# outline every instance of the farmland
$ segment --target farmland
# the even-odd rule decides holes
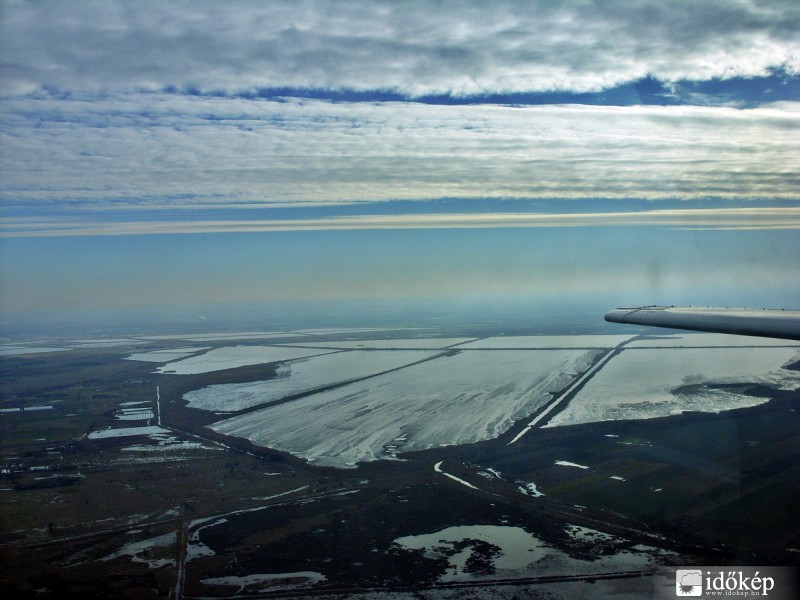
[[[800,522],[791,507],[798,482],[797,345],[755,340],[747,344],[718,336],[474,336],[467,332],[374,331],[252,332],[223,334],[123,336],[107,343],[65,340],[20,344],[5,347],[2,383],[2,587],[22,596],[101,595],[108,597],[218,597],[359,590],[399,597],[409,588],[431,599],[461,593],[478,597],[482,586],[496,582],[524,594],[547,581],[553,597],[568,597],[581,582],[622,580],[646,596],[657,583],[653,569],[664,564],[735,564],[745,554],[767,564],[787,564],[800,544]]]

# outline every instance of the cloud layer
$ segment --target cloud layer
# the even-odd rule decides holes
[[[165,313],[253,303],[261,320],[266,301],[297,303],[310,299],[439,298],[448,315],[467,298],[488,299],[475,314],[517,304],[528,321],[537,300],[561,311],[571,303],[640,302],[759,303],[765,296],[796,305],[800,184],[800,5],[796,0],[612,1],[355,1],[183,2],[100,0],[49,2],[0,0],[0,318],[36,324],[75,315],[94,324],[98,310],[108,310],[128,323],[131,310],[157,320]]]
[[[597,227],[631,227],[654,226],[671,228],[731,230],[800,230],[800,208],[792,207],[751,208],[702,209],[697,208],[585,213],[448,213],[332,216],[324,217],[320,216],[297,219],[246,219],[204,220],[175,218],[143,221],[115,220],[96,222],[89,219],[71,218],[8,219],[0,233],[0,237],[44,237],[170,234],[312,231],[397,230],[410,229],[471,229]]]
[[[0,87],[4,94],[25,94],[46,88],[64,90],[137,89],[158,90],[170,85],[182,89],[234,92],[264,88],[390,90],[413,96],[429,94],[467,95],[529,91],[595,91],[648,76],[664,81],[763,76],[776,68],[797,76],[800,72],[800,5],[791,0],[767,2],[716,0],[689,3],[636,0],[613,2],[529,0],[517,2],[325,1],[249,2],[118,2],[88,1],[82,2],[37,3],[6,0],[2,18],[3,69]]]
[[[0,200],[6,208],[6,232],[59,232],[60,213],[81,208],[139,210],[184,207],[333,204],[445,198],[668,199],[800,199],[800,104],[791,92],[800,86],[800,6],[795,2],[708,1],[704,2],[411,2],[85,2],[46,4],[7,0],[1,14]],[[527,92],[558,99],[559,104],[522,105],[490,104],[493,93],[518,98]],[[154,218],[106,219],[98,209],[86,226],[94,232],[132,222],[153,223]],[[644,85],[665,105],[640,106],[636,93]],[[201,229],[234,222],[205,214],[195,225]],[[443,95],[438,104],[409,101],[431,93]],[[621,96],[631,94],[617,106],[603,105],[605,95]],[[175,230],[191,229],[185,217],[175,217]],[[263,218],[252,226],[260,230],[276,227]],[[579,104],[590,91],[594,105]]]
[[[339,103],[315,100],[276,101],[197,97],[155,93],[114,95],[92,100],[43,97],[7,101],[2,130],[4,173],[0,191],[7,204],[125,203],[131,206],[267,202],[342,202],[453,197],[648,198],[798,198],[800,103],[786,103],[745,110],[721,107],[437,106],[409,103]]]

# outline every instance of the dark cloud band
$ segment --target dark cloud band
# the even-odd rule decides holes
[[[371,93],[388,92],[411,97],[438,95],[457,97],[538,93],[593,93],[652,78],[661,82],[689,82],[764,77],[777,70],[795,78],[800,72],[800,6],[795,2],[770,2],[711,0],[697,3],[636,1],[599,3],[583,1],[468,2],[310,1],[218,3],[214,2],[104,2],[6,3],[2,15],[3,55],[2,88],[5,94],[22,94],[44,89],[176,89],[232,93],[268,89],[346,90]]]

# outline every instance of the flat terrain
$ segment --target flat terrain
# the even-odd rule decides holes
[[[726,564],[796,564],[800,542],[800,517],[795,509],[800,481],[800,424],[795,345],[750,347],[701,336],[636,338],[629,336],[471,336],[469,332],[424,333],[364,330],[229,335],[125,337],[95,348],[62,339],[37,346],[64,350],[0,356],[0,450],[3,462],[0,502],[1,590],[23,597],[171,598],[349,594],[355,597],[477,598],[491,588],[493,597],[571,598],[596,592],[647,597],[657,565]],[[657,355],[670,356],[659,373],[644,380],[639,401],[629,363],[642,373]],[[719,412],[708,412],[713,397],[726,398]],[[680,354],[694,355],[690,376]],[[615,405],[629,412],[611,419]]]

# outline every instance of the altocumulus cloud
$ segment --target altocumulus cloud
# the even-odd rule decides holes
[[[135,222],[155,224],[153,218],[102,216],[118,209],[355,203],[446,198],[527,198],[762,199],[798,200],[800,105],[790,93],[800,78],[800,6],[795,2],[550,2],[320,2],[8,2],[0,14],[2,27],[0,199],[7,209],[5,235],[41,235],[83,231],[133,232]],[[635,97],[615,106],[580,104],[580,93],[602,94],[642,80],[654,82],[666,105],[639,106]],[[774,103],[765,87],[755,103],[744,104],[726,96],[738,84],[757,78],[785,89]],[[518,105],[489,103],[492,94],[560,93],[560,104]],[[193,224],[177,216],[174,230],[232,228],[231,222],[205,215]],[[709,106],[687,104],[685,89],[695,90],[698,99],[720,82],[734,82]],[[414,218],[404,223],[355,221],[345,227],[446,226]],[[260,231],[287,225],[267,221],[252,224]],[[343,225],[314,221],[297,227],[331,228]],[[462,218],[446,227],[486,226]],[[517,219],[502,226],[534,226],[534,220]],[[438,104],[420,101],[431,94],[443,95]],[[732,227],[748,226],[741,213]],[[705,82],[705,87],[687,88],[687,82]],[[766,227],[753,215],[751,226]]]
[[[364,214],[347,216],[309,217],[298,219],[268,219],[184,220],[179,217],[143,221],[109,220],[99,223],[83,218],[8,218],[0,237],[46,237],[213,233],[240,233],[290,231],[346,231],[369,230],[437,229],[624,227],[656,226],[675,229],[744,230],[800,230],[800,207],[751,207],[746,208],[686,209],[667,209],[587,213],[583,212],[471,213],[413,213],[384,215]]]
[[[762,76],[777,68],[796,76],[800,70],[800,6],[792,0],[767,2],[715,0],[691,3],[637,1],[615,2],[528,0],[518,2],[324,1],[260,2],[114,2],[98,1],[43,3],[6,1],[3,13],[3,68],[0,86],[5,94],[23,94],[43,89],[77,90],[114,88],[158,90],[164,87],[233,93],[258,88],[304,88],[396,91],[407,95],[442,94],[463,95],[528,91],[595,91],[648,76],[667,81]]]
[[[320,202],[341,202],[452,197],[671,198],[797,198],[800,103],[784,103],[749,109],[681,106],[661,107],[534,106],[518,107],[489,105],[441,106],[412,103],[348,103],[292,99],[284,101],[214,98],[152,93],[107,95],[96,99],[37,97],[6,101],[4,124],[4,175],[0,190],[7,204],[45,203],[180,204]]]

